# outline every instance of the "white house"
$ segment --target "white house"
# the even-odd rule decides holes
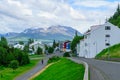
[[[34,41],[34,43],[30,44],[29,47],[31,49],[29,49],[31,53],[32,54],[33,54],[37,51],[38,47],[42,48],[44,54],[45,48],[44,44],[41,43],[43,42],[38,41]],[[34,48],[34,50],[32,49]],[[32,51],[33,50],[33,53]]]
[[[12,47],[17,48],[23,50],[24,49],[24,45],[18,44],[16,44]]]
[[[87,31],[84,35],[84,39],[80,41],[80,50],[78,52],[80,57],[93,58],[100,52],[104,49],[113,45],[116,44],[120,43],[120,29],[116,26],[108,22],[105,23],[101,25],[91,26],[91,29]]]

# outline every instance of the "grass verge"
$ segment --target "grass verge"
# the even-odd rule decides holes
[[[3,67],[3,70],[1,72],[3,76],[4,77],[0,77],[0,80],[12,80],[18,76],[22,75],[23,74],[31,69],[38,63],[40,59],[36,60],[31,60],[31,63],[23,66],[20,66],[17,70],[13,72],[14,71],[10,68]]]
[[[102,59],[106,60],[104,59],[109,60],[107,59],[112,60],[116,60],[120,61],[120,44],[117,44],[112,46],[108,48],[107,48],[102,51],[97,55],[96,56],[95,58],[98,59]]]
[[[74,63],[74,62],[65,58],[62,58],[61,60],[47,68],[45,71],[35,78],[32,80],[83,80],[84,74],[85,69],[83,65],[81,64]]]

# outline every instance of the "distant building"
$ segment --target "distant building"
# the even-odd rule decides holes
[[[22,45],[18,43],[19,44],[16,44],[12,47],[17,48],[23,50],[24,49],[24,45]]]
[[[104,49],[116,44],[120,43],[120,34],[119,36],[120,32],[120,29],[116,26],[115,26],[112,24],[108,22],[104,23],[106,24],[100,25],[92,26],[90,30],[87,31],[84,35],[84,39],[80,41],[80,42],[77,46],[77,53],[78,53],[80,57],[93,58]]]
[[[71,42],[69,41],[63,41],[59,42],[59,50],[65,52],[70,52],[71,51],[71,47],[70,46]]]
[[[30,50],[29,48],[31,54],[33,54],[37,51],[38,47],[42,48],[44,54],[45,48],[44,44],[41,43],[43,42],[38,41],[34,41],[35,42],[29,45]]]

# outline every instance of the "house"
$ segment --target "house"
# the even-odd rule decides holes
[[[38,47],[42,48],[44,54],[45,48],[44,44],[41,43],[43,42],[38,41],[34,41],[33,43],[29,45],[29,48],[30,54],[33,54],[37,51]]]
[[[71,50],[70,46],[71,42],[69,41],[62,41],[60,42],[59,43],[59,50],[65,52],[70,52]]]
[[[120,43],[120,34],[119,36],[120,32],[120,29],[116,26],[108,22],[105,23],[101,25],[99,25],[91,26],[91,29],[87,31],[84,35],[84,39],[79,42],[81,43],[77,44],[80,46],[76,46],[78,47],[76,48],[80,50],[77,50],[77,54],[78,52],[80,57],[93,58],[104,49],[116,44]]]
[[[12,47],[17,48],[23,50],[24,49],[24,45],[22,45],[18,43],[16,44]]]

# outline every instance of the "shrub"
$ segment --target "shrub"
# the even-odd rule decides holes
[[[16,70],[18,68],[19,64],[20,63],[16,60],[12,60],[10,63],[10,67],[14,70]]]
[[[65,52],[63,55],[63,57],[70,57],[70,56],[69,52]]]
[[[52,56],[54,57],[49,58],[48,63],[56,62],[56,61],[60,60],[60,57],[56,56]]]

